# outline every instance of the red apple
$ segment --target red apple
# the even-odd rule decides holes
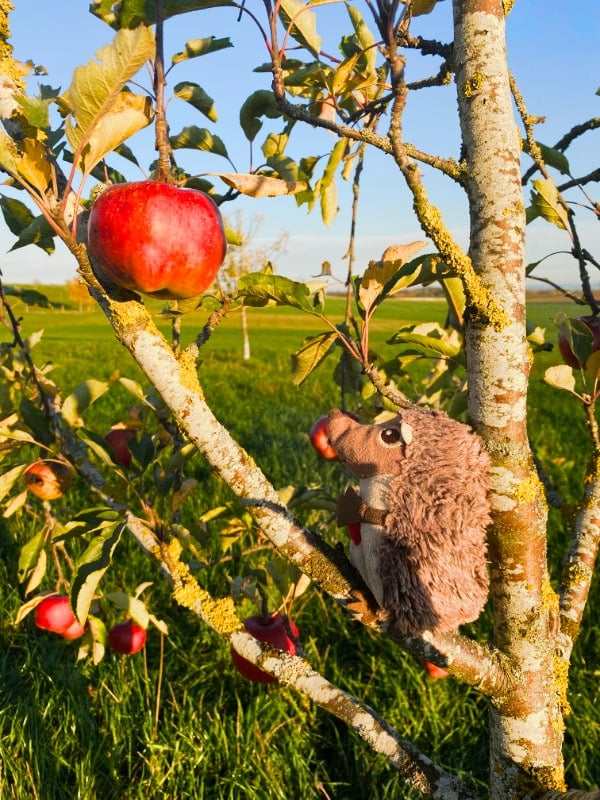
[[[420,663],[429,676],[433,679],[439,680],[447,677],[449,673],[446,669],[424,659]]]
[[[144,628],[134,622],[127,620],[112,627],[108,633],[108,641],[111,649],[117,653],[129,655],[139,652],[145,645],[147,636]]]
[[[600,317],[592,315],[588,315],[579,317],[571,321],[584,326],[589,332],[589,354],[600,350]],[[573,349],[565,332],[561,328],[558,335],[558,346],[563,359],[566,364],[574,369],[581,369],[585,368],[585,363],[582,364]],[[576,327],[572,332],[577,336],[583,336],[586,332],[579,332]]]
[[[328,426],[328,416],[321,416],[314,424],[309,433],[309,438],[316,451],[324,458],[328,460],[336,460],[338,456],[329,439]]]
[[[127,469],[131,466],[132,458],[132,454],[127,445],[135,435],[135,431],[131,429],[115,426],[110,429],[104,439],[112,449],[115,461]]]
[[[73,470],[69,465],[59,460],[48,459],[35,461],[26,469],[24,477],[27,489],[36,496],[44,500],[53,500],[61,497],[71,485],[73,477]]]
[[[34,619],[36,627],[56,633],[67,639],[77,639],[85,632],[85,626],[78,621],[71,608],[68,596],[64,595],[55,595],[46,597],[36,606]]]
[[[102,192],[91,208],[88,225],[88,244],[99,271],[119,286],[162,299],[183,299],[199,295],[212,285],[226,252],[226,239],[222,219],[217,206],[209,196],[198,190],[180,188],[160,181],[141,181],[112,185]]]
[[[254,615],[244,620],[244,626],[257,640],[270,644],[276,648],[292,655],[296,654],[296,643],[289,635],[285,618],[280,614],[275,612],[265,616],[261,614]],[[275,683],[277,679],[240,655],[231,647],[231,654],[234,665],[243,676],[252,681],[259,683]],[[287,625],[292,635],[297,638],[299,634],[293,621],[288,618]]]

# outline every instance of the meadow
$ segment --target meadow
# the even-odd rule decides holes
[[[136,800],[149,797],[176,800],[388,800],[413,797],[382,758],[375,756],[347,727],[285,687],[250,684],[232,666],[228,646],[170,600],[168,587],[131,540],[123,540],[102,588],[135,586],[145,580],[152,581],[151,609],[169,624],[168,638],[151,631],[145,651],[128,659],[109,654],[100,664],[76,660],[77,646],[37,630],[29,617],[17,628],[13,620],[23,598],[16,582],[19,548],[43,522],[40,509],[33,504],[31,512],[0,521],[0,800]],[[244,362],[239,316],[226,319],[202,349],[200,375],[210,406],[277,487],[321,485],[334,494],[346,479],[338,464],[319,460],[306,435],[315,419],[340,402],[328,364],[297,388],[290,379],[290,356],[304,338],[322,330],[314,321],[289,309],[253,309],[248,313],[252,358]],[[487,769],[485,701],[475,692],[451,680],[431,681],[411,655],[354,623],[330,599],[311,589],[293,607],[305,654],[315,668],[377,710],[405,736],[447,768],[471,778],[484,789]],[[66,394],[85,378],[109,379],[118,373],[143,383],[143,378],[99,311],[73,309],[62,287],[38,287],[57,305],[52,310],[13,304],[22,319],[23,335],[45,331],[33,352],[37,364],[52,363],[54,378]],[[542,382],[543,369],[559,360],[555,352],[538,354],[532,374],[529,405],[532,442],[545,469],[570,506],[577,505],[588,448],[583,412],[569,395],[552,390]],[[600,637],[597,623],[600,600],[596,581],[573,661],[565,753],[569,780],[585,789],[600,785],[600,725],[597,714]],[[440,301],[411,298],[382,307],[371,342],[375,350],[392,353],[387,341],[402,320],[443,322],[446,310]],[[100,434],[121,418],[131,397],[117,386],[95,404],[92,424]],[[230,497],[200,463],[197,474],[201,479],[193,505],[199,514]],[[551,511],[549,550],[555,577],[565,548],[565,516]],[[562,303],[538,302],[531,304],[530,321],[547,329],[548,340],[557,340],[552,319],[557,310],[572,311]],[[198,311],[184,321],[184,343],[202,328],[206,315]],[[67,494],[61,514],[73,513],[87,498],[75,488]],[[486,612],[472,630],[484,637],[491,622]],[[343,300],[331,299],[331,317],[342,319]],[[226,575],[219,576],[223,591],[227,591]],[[342,537],[332,524],[328,535]]]

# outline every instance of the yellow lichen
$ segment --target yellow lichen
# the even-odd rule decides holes
[[[502,0],[504,15],[506,17],[509,15],[513,7],[515,0]]]
[[[483,88],[485,84],[485,76],[481,72],[477,72],[466,81],[463,87],[463,95],[467,98],[471,98],[480,92]]]

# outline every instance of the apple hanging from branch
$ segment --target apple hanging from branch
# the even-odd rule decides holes
[[[69,488],[73,479],[73,470],[68,464],[57,459],[41,459],[32,463],[25,472],[24,479],[28,491],[43,500],[54,500],[60,498]]]
[[[79,622],[72,610],[68,596],[64,595],[54,595],[46,597],[36,606],[34,620],[37,627],[58,634],[66,639],[72,640],[81,637],[85,631],[85,626]]]
[[[198,190],[181,188],[163,181],[146,180],[110,186],[101,193],[91,208],[88,225],[88,245],[98,272],[120,287],[161,299],[176,300],[198,296],[212,285],[226,253],[226,236],[219,208],[209,196]]]
[[[132,655],[142,650],[145,645],[147,636],[146,631],[142,626],[130,620],[126,620],[113,626],[108,633],[108,642],[112,650],[117,653],[125,655]]]
[[[260,613],[249,617],[244,620],[244,625],[247,631],[259,641],[269,644],[282,651],[295,655],[297,650],[295,640],[299,635],[298,629],[292,620],[276,612],[264,614]],[[231,654],[234,665],[241,675],[254,682],[267,684],[277,682],[276,678],[263,670],[239,654],[231,646]]]

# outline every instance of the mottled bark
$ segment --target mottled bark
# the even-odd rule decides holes
[[[492,798],[514,798],[564,788],[562,753],[562,705],[554,668],[556,637],[557,598],[550,586],[546,558],[547,507],[528,442],[526,405],[529,359],[525,327],[525,219],[520,174],[521,143],[514,118],[505,50],[504,8],[500,0],[454,0],[455,39],[454,54],[462,136],[468,167],[468,191],[471,225],[470,254],[475,270],[510,322],[499,329],[483,325],[467,311],[466,343],[470,393],[469,410],[473,423],[486,442],[493,459],[493,501],[494,526],[489,538],[494,612],[494,643],[509,659],[513,673],[521,678],[507,693],[493,698],[490,717],[490,790]]]

